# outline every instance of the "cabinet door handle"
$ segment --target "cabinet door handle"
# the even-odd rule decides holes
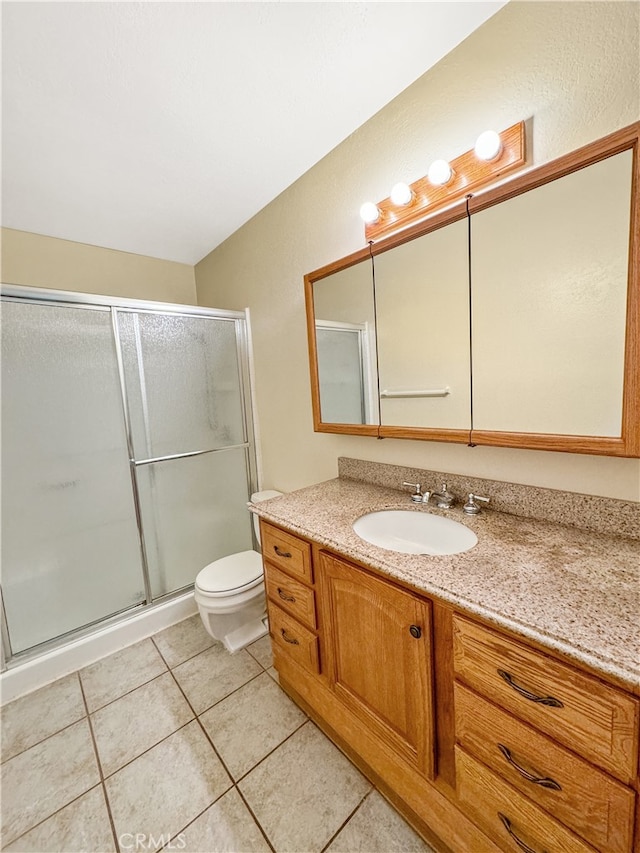
[[[530,773],[517,763],[513,758],[511,752],[508,747],[500,743],[496,744],[506,760],[523,778],[532,783],[547,788],[558,791],[562,790],[561,785],[551,778],[536,776]]]
[[[293,603],[296,601],[295,597],[286,594],[281,587],[277,587],[277,591],[280,598],[285,601]]]
[[[419,626],[415,625],[411,625],[409,629],[411,634],[415,639],[419,639],[420,638],[422,634],[422,630]]]
[[[274,545],[273,548],[277,556],[284,558],[291,558],[292,554],[289,552],[282,551],[277,545]]]
[[[285,629],[281,627],[280,631],[281,635],[285,641],[286,642],[290,644],[297,645],[299,645],[299,641],[297,639],[288,637]]]
[[[550,696],[539,696],[529,691],[515,683],[511,674],[501,669],[497,669],[498,674],[509,686],[526,699],[543,705],[558,708],[563,708],[564,706],[562,702],[554,697]]]
[[[526,853],[538,853],[534,849],[530,847],[523,841],[519,838],[512,828],[510,819],[498,811],[498,816],[507,832],[521,850],[522,850]]]

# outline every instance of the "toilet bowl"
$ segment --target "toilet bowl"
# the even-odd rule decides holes
[[[196,577],[194,595],[204,627],[213,638],[222,641],[229,652],[236,652],[268,633],[264,580],[261,554],[254,550],[246,550],[219,559],[205,566]],[[255,503],[283,494],[273,489],[252,494],[251,500]],[[253,521],[257,540],[260,544],[259,520],[254,514]]]

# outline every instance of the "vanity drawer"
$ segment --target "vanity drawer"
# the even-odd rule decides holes
[[[315,595],[313,590],[266,562],[265,563],[265,578],[267,595],[277,604],[310,628],[315,629],[316,625]]]
[[[633,791],[563,748],[525,724],[481,698],[460,684],[455,684],[455,721],[456,739],[466,751],[500,775],[516,788],[604,853],[629,853],[632,843],[635,795]],[[530,778],[545,780],[545,786]]]
[[[264,558],[290,574],[297,576],[307,583],[313,583],[311,555],[311,547],[307,542],[293,535],[262,521],[261,525],[262,553]]]
[[[594,849],[572,832],[473,758],[457,745],[455,753],[457,795],[461,805],[474,821],[501,849],[513,853],[523,849],[534,853],[594,853]]]
[[[454,615],[454,666],[456,677],[497,704],[539,729],[627,783],[635,777],[637,756],[638,701],[624,693],[541,653],[459,616]]]
[[[285,653],[299,664],[314,673],[319,673],[318,637],[273,603],[273,601],[269,601],[268,606],[270,633],[279,650]]]

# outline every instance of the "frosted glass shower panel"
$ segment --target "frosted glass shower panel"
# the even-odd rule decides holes
[[[118,317],[135,456],[139,460],[241,444],[245,441],[235,320],[166,314],[118,312]]]
[[[139,466],[137,470],[143,526],[153,599],[194,583],[197,574],[208,563],[227,555],[252,548],[251,519],[247,509],[248,487],[246,449],[236,448],[189,457],[170,460]]]
[[[143,602],[144,588],[119,385],[109,311],[24,303],[2,302],[2,586],[13,654]]]

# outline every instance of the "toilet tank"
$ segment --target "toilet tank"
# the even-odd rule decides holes
[[[265,490],[251,494],[251,501],[254,503],[258,503],[262,501],[281,496],[284,493],[274,490]],[[256,538],[259,544],[261,544],[259,522],[259,517],[253,513],[253,521]]]

